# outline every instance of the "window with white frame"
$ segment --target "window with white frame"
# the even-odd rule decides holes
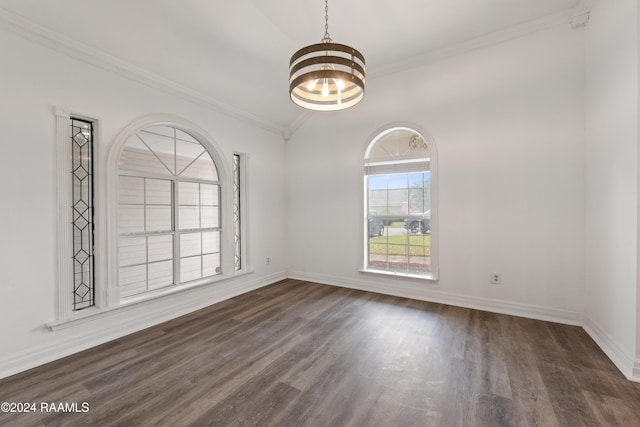
[[[436,242],[434,182],[434,165],[435,147],[418,132],[408,127],[394,127],[378,134],[367,148],[364,161],[365,238],[364,247],[364,264],[365,271],[420,277],[435,279],[437,275],[436,252]]]
[[[132,296],[203,280],[221,273],[221,188],[216,165],[207,149],[193,136],[175,127],[164,125],[146,127],[130,136],[121,152],[118,165],[118,268],[120,297]]]
[[[235,271],[241,271],[244,265],[243,254],[243,239],[244,235],[243,230],[243,212],[242,208],[243,202],[243,191],[244,185],[242,177],[243,167],[242,155],[238,154],[233,154],[233,165],[232,169],[233,175],[233,215],[234,237],[234,267]]]
[[[81,310],[95,305],[94,235],[94,187],[93,182],[94,172],[93,161],[94,157],[93,134],[93,121],[71,117],[70,122],[71,132],[70,136],[71,158],[71,182],[72,204],[71,209],[73,244],[73,311]]]
[[[95,224],[96,201],[95,192],[96,134],[98,120],[70,112],[62,107],[56,106],[53,110],[56,122],[56,198],[57,202],[56,239],[57,270],[56,285],[57,302],[56,309],[56,320],[63,320],[84,315],[100,303],[99,296],[96,291],[97,285],[95,254],[97,250],[95,242],[96,229]]]

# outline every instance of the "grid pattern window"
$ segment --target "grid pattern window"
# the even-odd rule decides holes
[[[73,311],[81,310],[95,305],[94,264],[94,195],[93,172],[93,126],[92,122],[71,117],[70,121],[71,131],[71,177],[73,248]]]
[[[220,188],[217,169],[210,155],[202,144],[189,134],[171,126],[152,126],[139,131],[130,137],[124,147],[119,160],[119,284],[121,297],[131,296],[212,277],[220,273]]]
[[[234,265],[235,271],[239,271],[243,268],[242,251],[242,245],[241,200],[241,156],[238,154],[233,154],[233,212],[234,236]]]
[[[432,272],[431,215],[431,188],[430,151],[428,143],[419,133],[407,128],[394,128],[381,133],[368,147],[365,157],[365,201],[366,216],[365,269],[397,274],[427,276]]]

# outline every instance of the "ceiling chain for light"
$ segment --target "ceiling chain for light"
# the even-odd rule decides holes
[[[329,42],[331,42],[330,33],[329,35],[328,26],[328,0],[325,0],[325,34],[323,40],[323,41],[326,40]]]

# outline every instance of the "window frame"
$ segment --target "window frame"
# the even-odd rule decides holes
[[[233,231],[232,213],[230,209],[232,205],[232,188],[231,165],[223,151],[208,133],[193,123],[173,115],[163,114],[154,114],[135,120],[119,132],[110,151],[107,163],[107,186],[106,199],[111,202],[108,206],[107,218],[108,252],[108,266],[109,276],[107,287],[107,307],[114,307],[127,305],[179,292],[188,289],[221,281],[238,274],[233,267]],[[118,162],[129,137],[142,130],[152,126],[166,126],[173,127],[190,135],[198,141],[208,152],[217,168],[220,206],[220,274],[180,284],[121,298],[119,282],[119,261],[118,257],[119,227],[118,212],[119,186],[118,178],[119,174]]]
[[[433,138],[418,126],[412,123],[400,122],[387,125],[376,130],[368,139],[361,152],[361,169],[360,173],[361,203],[362,210],[360,215],[362,248],[360,273],[391,276],[402,278],[417,279],[431,281],[439,281],[438,243],[439,239],[438,214],[438,203],[437,190],[438,186],[437,149]],[[371,163],[388,163],[388,164],[418,161],[422,156],[416,156],[413,160],[406,156],[383,158],[373,160],[368,158],[369,154],[374,146],[382,137],[396,130],[404,130],[413,132],[421,136],[429,147],[429,160],[430,182],[431,237],[430,250],[431,265],[430,272],[425,274],[417,274],[370,268],[368,264],[369,238],[369,197],[367,185],[368,181],[367,165]]]
[[[118,186],[127,181],[140,181],[142,191],[139,195],[142,200],[136,200],[136,186],[130,188],[126,193],[135,200],[124,199],[120,190],[118,195],[119,219],[123,208],[142,208],[142,229],[135,227],[131,229],[119,229],[119,250],[136,241],[144,240],[145,254],[145,261],[137,260],[132,264],[126,264],[119,269],[119,285],[121,289],[121,302],[125,303],[130,299],[139,299],[146,295],[171,287],[182,287],[197,281],[205,282],[220,274],[218,267],[213,274],[204,275],[204,258],[212,255],[219,260],[221,251],[220,243],[209,253],[204,252],[203,245],[204,234],[218,234],[217,242],[222,232],[220,220],[221,207],[220,188],[218,173],[218,165],[214,163],[212,167],[215,171],[215,179],[183,175],[177,171],[150,172],[134,168],[123,168],[123,164],[119,161],[118,176]],[[196,199],[197,225],[182,226],[182,209],[190,205],[183,204],[182,193],[188,186],[195,186],[197,195]],[[157,124],[135,132],[122,149],[120,160],[131,139],[135,141],[136,137],[142,141],[149,135],[172,141],[174,149],[180,138],[174,125],[162,125],[165,130],[170,130],[172,135],[163,133],[157,134]],[[215,188],[210,207],[217,213],[215,221],[209,225],[202,224],[202,208],[208,205],[200,204],[203,186]],[[122,277],[124,270],[138,271],[144,269],[144,289],[137,289],[132,292],[122,289]],[[168,236],[171,240],[171,257],[166,259],[149,259],[151,241],[161,239]],[[167,207],[170,219],[161,229],[148,228],[149,208]],[[151,289],[151,271],[160,264],[171,264],[171,281]],[[159,204],[149,203],[147,196],[153,187],[162,182],[166,184],[166,200]],[[200,252],[195,254],[182,253],[182,241],[192,235],[200,235]],[[200,277],[188,278],[183,277],[183,262],[199,258],[200,270]],[[144,142],[149,152],[167,168],[165,163],[168,159],[160,160],[158,152],[153,150]],[[191,142],[197,142],[210,157],[207,147],[189,135]],[[179,158],[174,153],[173,162]],[[134,148],[133,157],[138,149]]]
[[[239,170],[237,174],[234,166],[232,166],[232,185],[236,185],[235,179],[239,178],[239,198],[236,200],[235,192],[233,195],[233,203],[239,202],[239,227],[240,239],[237,246],[235,242],[235,232],[234,233],[234,254],[233,252],[234,262],[236,256],[240,256],[240,266],[239,270],[234,264],[235,275],[251,271],[251,266],[248,248],[248,233],[249,225],[248,217],[249,219],[248,199],[247,195],[248,185],[247,174],[250,154],[234,151],[232,155],[232,165],[235,165],[235,158],[237,157],[239,165]],[[235,223],[233,223],[234,229],[235,230]]]
[[[103,182],[100,176],[101,169],[100,162],[102,158],[100,150],[100,139],[101,123],[100,119],[81,113],[77,113],[60,106],[54,106],[52,110],[55,120],[56,168],[56,201],[57,205],[56,214],[56,266],[57,272],[55,280],[55,314],[56,322],[62,322],[92,315],[100,310],[105,305],[105,298],[101,291],[104,287],[102,264],[104,252],[100,246],[102,239],[100,234],[103,230],[100,226],[101,215],[99,209],[102,203],[99,197],[99,189]],[[92,136],[93,214],[93,256],[94,260],[93,271],[93,305],[80,309],[74,309],[74,290],[75,286],[74,271],[74,246],[72,205],[73,201],[72,174],[72,161],[70,144],[72,119],[83,121],[91,123],[93,129]]]
[[[61,106],[53,106],[52,111],[55,121],[56,176],[55,187],[57,203],[56,216],[56,260],[57,274],[55,280],[55,319],[45,324],[49,330],[54,331],[83,324],[87,320],[102,316],[119,309],[125,309],[131,305],[178,293],[197,287],[211,284],[252,273],[249,247],[248,182],[248,153],[240,153],[242,162],[241,178],[242,192],[242,235],[243,267],[236,272],[233,262],[234,254],[232,211],[232,157],[226,155],[214,139],[205,131],[190,121],[171,114],[153,114],[141,117],[129,123],[117,132],[110,145],[102,144],[102,120],[96,116],[73,112]],[[221,274],[214,276],[209,280],[195,281],[185,286],[173,286],[152,295],[144,294],[139,298],[130,298],[125,304],[120,301],[118,277],[118,208],[117,204],[118,188],[118,160],[129,137],[140,130],[153,125],[169,125],[188,133],[198,140],[209,152],[218,170],[218,181],[220,185],[220,227],[225,231],[220,237]],[[95,305],[78,311],[73,311],[73,267],[72,262],[73,244],[71,210],[72,198],[69,147],[71,117],[93,122],[94,211]]]

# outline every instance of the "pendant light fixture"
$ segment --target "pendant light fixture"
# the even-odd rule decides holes
[[[329,111],[345,109],[354,105],[361,101],[364,95],[365,79],[365,58],[358,50],[346,45],[333,43],[328,31],[328,0],[325,0],[325,34],[320,43],[311,45],[298,50],[292,57],[290,61],[290,96],[293,102],[304,108],[319,111]]]

